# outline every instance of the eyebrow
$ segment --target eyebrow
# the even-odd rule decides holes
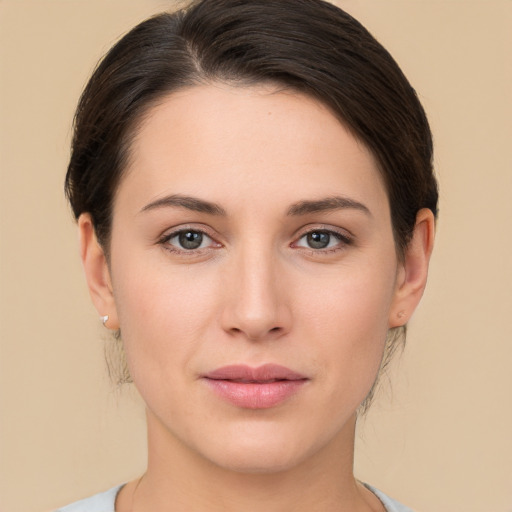
[[[287,215],[292,216],[300,216],[308,214],[344,209],[354,209],[362,212],[371,217],[371,213],[368,207],[357,201],[346,197],[338,196],[333,196],[315,200],[310,200],[300,201],[291,205],[287,212]]]
[[[338,196],[333,196],[315,200],[305,200],[297,202],[291,205],[287,212],[287,216],[300,216],[315,213],[344,209],[353,209],[358,210],[370,216],[371,212],[365,205],[355,200],[346,197]],[[149,203],[142,208],[141,212],[144,212],[167,207],[175,207],[184,208],[192,211],[219,216],[226,216],[226,211],[218,204],[197,198],[178,194],[173,194],[156,200]]]
[[[177,194],[173,194],[156,200],[144,206],[140,212],[144,212],[166,207],[178,207],[197,212],[220,216],[225,216],[226,214],[225,210],[220,206],[218,204],[193,197]]]

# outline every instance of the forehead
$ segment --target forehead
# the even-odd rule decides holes
[[[280,192],[283,200],[295,193],[327,196],[335,185],[341,189],[336,192],[375,196],[387,200],[382,180],[373,156],[322,103],[306,95],[268,85],[236,87],[224,84],[212,84],[187,88],[168,95],[146,113],[131,144],[129,163],[117,194],[127,189],[137,193],[137,201],[153,199],[158,195],[175,192],[196,195],[200,192],[215,200],[220,200],[231,193],[253,198],[258,192],[267,194],[270,188]]]

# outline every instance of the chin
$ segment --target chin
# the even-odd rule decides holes
[[[203,455],[220,468],[238,473],[257,474],[268,474],[286,471],[298,466],[321,448],[321,444],[318,439],[297,435],[301,432],[280,431],[276,429],[260,429],[253,429],[249,432],[231,433],[213,445],[211,444],[203,451]]]
[[[298,453],[291,453],[281,450],[274,450],[266,448],[257,448],[250,450],[246,448],[242,448],[234,450],[228,450],[221,454],[212,461],[219,467],[225,470],[237,473],[250,474],[271,474],[288,471],[299,465],[307,457]]]

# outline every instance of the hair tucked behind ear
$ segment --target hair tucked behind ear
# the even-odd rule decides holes
[[[120,329],[118,330],[107,340],[104,346],[105,359],[106,361],[108,374],[111,382],[116,385],[120,386],[134,382],[131,377],[126,358],[126,354],[122,342]]]
[[[114,196],[130,157],[130,145],[146,112],[166,95],[183,88],[218,81],[242,85],[270,82],[314,97],[330,108],[339,119],[373,153],[383,178],[389,199],[397,256],[402,257],[413,233],[417,211],[427,207],[437,214],[438,191],[432,165],[432,138],[426,116],[415,92],[392,57],[357,20],[330,3],[319,0],[200,0],[177,12],[161,14],[143,22],[128,33],[108,52],[95,71],[82,94],[75,117],[75,129],[65,188],[75,216],[89,211],[98,238],[108,258]],[[393,352],[399,344],[390,340],[387,354]],[[123,368],[121,376],[113,379],[124,381],[127,374]],[[387,365],[388,355],[382,365]]]
[[[437,186],[432,167],[432,139],[425,113],[414,91],[394,60],[360,23],[337,7],[319,0],[200,0],[173,14],[164,13],[141,23],[121,39],[108,53],[99,65],[82,94],[75,117],[75,129],[65,189],[76,218],[85,211],[91,214],[98,238],[108,254],[113,199],[129,157],[130,143],[145,112],[162,97],[179,89],[213,81],[226,81],[244,84],[271,82],[309,94],[327,105],[340,119],[374,154],[385,182],[390,201],[393,226],[398,252],[403,252],[412,234],[417,211],[425,207],[437,214]]]
[[[387,375],[387,372],[396,352],[401,350],[405,347],[406,335],[406,325],[390,328],[387,334],[383,356],[377,377],[370,390],[358,410],[359,415],[364,415],[368,410],[373,400],[379,389],[383,377]]]

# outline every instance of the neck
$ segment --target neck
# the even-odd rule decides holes
[[[320,512],[352,512],[382,510],[378,501],[372,494],[357,483],[353,475],[353,456],[355,429],[355,416],[335,439],[312,456],[288,468],[255,472],[244,472],[223,468],[206,459],[189,447],[184,445],[164,428],[157,419],[148,414],[148,469],[143,479],[126,486],[116,504],[116,511],[144,512],[150,510],[154,512],[196,511],[223,512],[282,512],[292,510],[299,512],[314,510]]]

